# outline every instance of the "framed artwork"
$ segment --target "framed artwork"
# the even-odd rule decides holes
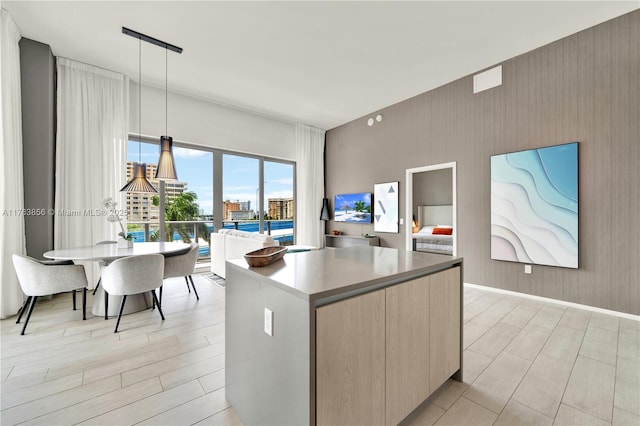
[[[399,214],[399,209],[398,190],[399,182],[390,182],[388,183],[374,184],[374,232],[399,233],[399,228],[398,222]]]
[[[510,153],[491,156],[491,259],[572,268],[578,268],[578,142]]]

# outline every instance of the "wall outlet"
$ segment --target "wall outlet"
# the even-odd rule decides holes
[[[403,218],[400,218],[399,221],[399,225],[403,225],[404,221]]]
[[[524,270],[525,274],[531,274],[532,272],[532,265],[524,265]]]
[[[273,313],[270,309],[266,308],[264,310],[264,331],[267,335],[272,336],[273,336]]]

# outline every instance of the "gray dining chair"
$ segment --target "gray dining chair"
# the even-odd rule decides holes
[[[105,315],[108,311],[108,299],[110,295],[118,296],[122,296],[121,304],[114,332],[117,333],[126,301],[128,295],[140,294],[151,292],[154,303],[158,308],[162,320],[165,319],[156,295],[154,290],[160,287],[163,281],[164,263],[164,257],[159,254],[148,254],[117,259],[102,270],[102,286],[105,292]]]
[[[20,335],[24,335],[38,297],[51,295],[66,292],[73,292],[74,311],[76,309],[75,298],[75,290],[83,289],[83,320],[86,320],[86,292],[88,284],[84,267],[67,261],[39,261],[30,257],[14,254],[12,260],[22,291],[27,297],[20,311],[16,324],[18,325],[28,305],[28,313]]]
[[[105,241],[100,241],[95,244],[96,245],[117,244],[117,241],[111,240],[103,240]],[[101,281],[101,277],[100,277],[94,289],[92,294],[95,296],[97,290],[100,285]],[[101,260],[97,262],[100,269],[101,270],[105,265],[106,267],[106,262],[103,260]]]
[[[188,251],[174,255],[165,255],[164,262],[164,279],[176,277],[184,277],[189,293],[192,291],[189,286],[190,282],[197,299],[199,301],[199,296],[196,289],[192,276],[198,256],[199,245],[195,243],[191,243]],[[160,292],[159,300],[161,304],[162,302],[163,286],[160,286]]]

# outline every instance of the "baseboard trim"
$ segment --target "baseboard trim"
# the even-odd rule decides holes
[[[539,296],[507,290],[465,282],[464,285],[471,288],[475,288],[487,291],[516,296],[548,303],[552,303],[584,310],[616,316],[618,317],[640,322],[640,316],[617,311],[611,310],[565,301]]]

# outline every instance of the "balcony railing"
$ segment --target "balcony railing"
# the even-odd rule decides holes
[[[197,267],[205,267],[210,261],[211,256],[210,233],[214,232],[214,225],[212,220],[195,220],[191,221],[165,221],[168,231],[165,236],[165,241],[181,241],[196,242],[200,245]],[[293,220],[264,220],[263,233],[273,236],[282,245],[290,245],[294,244]],[[128,233],[133,235],[134,242],[159,241],[159,221],[128,221]],[[223,229],[235,229],[259,233],[259,220],[237,220],[235,221],[223,221]],[[138,228],[132,229],[131,224]]]

